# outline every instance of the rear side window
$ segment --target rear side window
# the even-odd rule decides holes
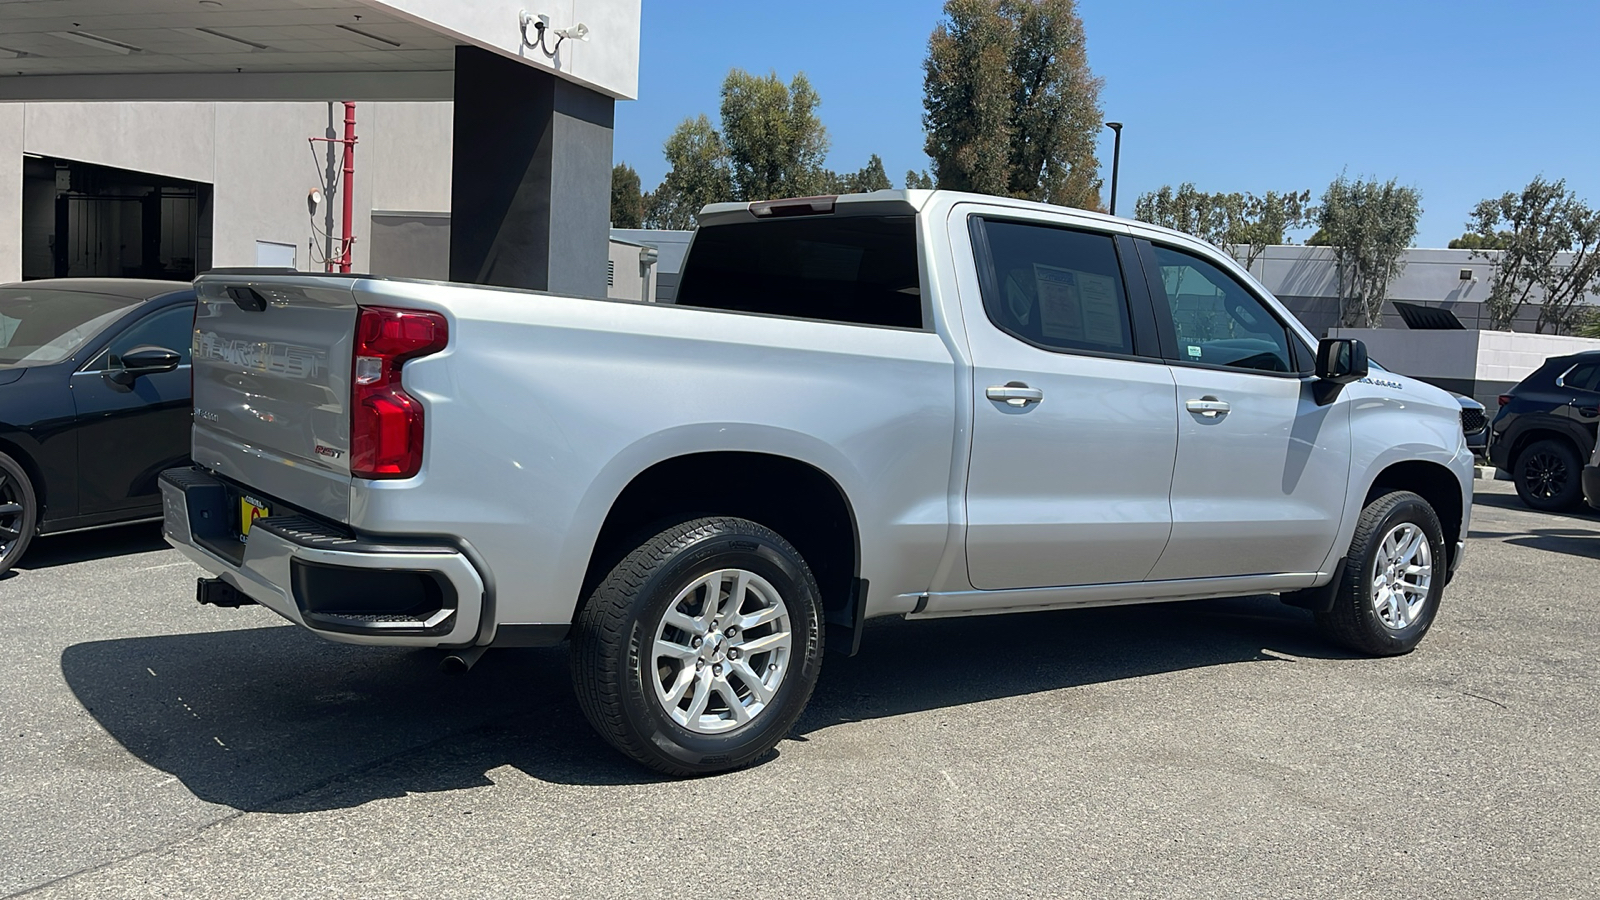
[[[1003,331],[1032,344],[1051,350],[1132,354],[1133,346],[1128,304],[1112,236],[1043,225],[984,220],[982,226],[988,252],[987,271],[980,271],[984,306],[992,322]]]
[[[1600,364],[1592,363],[1584,363],[1573,367],[1563,375],[1558,376],[1561,383],[1565,387],[1579,390],[1592,391],[1596,390],[1596,381],[1600,379]]]
[[[678,305],[856,324],[911,328],[924,327],[914,217],[826,216],[700,227],[695,235],[675,300]]]

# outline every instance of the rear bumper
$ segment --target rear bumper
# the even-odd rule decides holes
[[[171,469],[161,475],[166,540],[200,566],[283,617],[331,640],[363,644],[439,647],[463,647],[478,644],[485,606],[485,580],[465,553],[445,540],[395,542],[368,540],[306,516],[276,512],[270,517],[256,520],[245,544],[233,536],[230,525],[239,505],[229,486],[201,469]]]

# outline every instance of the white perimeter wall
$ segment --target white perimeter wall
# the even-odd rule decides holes
[[[299,102],[198,103],[178,102],[80,102],[72,103],[0,103],[0,284],[21,278],[22,157],[26,153],[111,166],[213,185],[213,266],[254,266],[257,240],[297,245],[300,268],[313,269],[308,247],[313,235],[305,200],[325,163],[325,145],[319,144],[315,157],[306,139],[324,134],[328,123],[328,104]],[[372,208],[446,212],[450,205],[451,103],[370,102],[357,104],[354,270],[368,271],[367,237],[371,235],[370,215]],[[336,107],[336,130],[342,135],[343,107]]]

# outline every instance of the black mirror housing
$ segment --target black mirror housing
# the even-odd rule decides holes
[[[1364,342],[1355,339],[1335,338],[1325,338],[1320,341],[1317,353],[1315,374],[1318,379],[1343,385],[1352,383],[1368,376],[1369,372],[1368,354]]]
[[[1344,385],[1369,377],[1369,362],[1366,348],[1363,342],[1357,339],[1335,338],[1324,338],[1319,343],[1316,358],[1315,373],[1317,380],[1313,385],[1314,396],[1319,405],[1327,405],[1335,400]]]
[[[111,379],[118,384],[129,385],[139,376],[174,371],[181,362],[181,355],[175,351],[152,345],[143,345],[132,349],[119,357],[119,369],[111,373]]]

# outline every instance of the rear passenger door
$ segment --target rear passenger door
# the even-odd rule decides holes
[[[1155,580],[1316,572],[1325,560],[1340,527],[1350,469],[1349,393],[1326,406],[1317,404],[1312,392],[1312,356],[1267,303],[1228,271],[1197,253],[1140,241],[1163,344],[1177,388],[1178,448],[1171,493],[1173,524],[1171,539],[1149,578]]]
[[[1170,369],[1160,360],[1151,307],[1142,279],[1125,282],[1124,265],[1138,273],[1136,251],[1130,237],[1037,222],[974,216],[951,224],[957,247],[971,239],[981,297],[961,296],[974,376],[972,443],[966,495],[968,571],[974,588],[996,590],[1136,582],[1144,578],[1164,549],[1171,527],[1168,496],[1178,437],[1174,385]]]

